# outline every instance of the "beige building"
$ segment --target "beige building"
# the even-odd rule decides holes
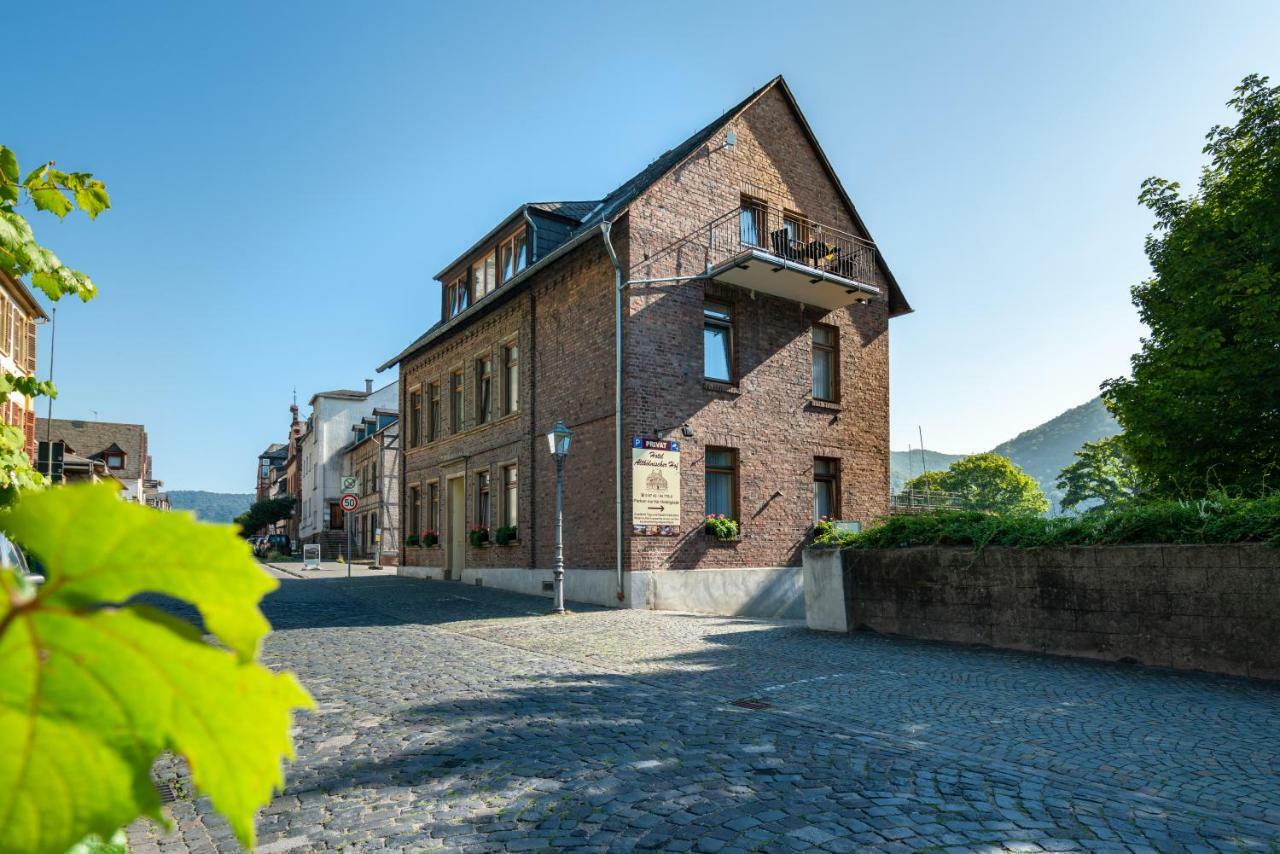
[[[0,371],[28,377],[36,376],[36,325],[47,320],[47,316],[27,287],[20,281],[0,271]],[[0,418],[4,424],[21,429],[24,434],[24,449],[33,462],[36,457],[36,417],[33,398],[12,391],[0,409]]]

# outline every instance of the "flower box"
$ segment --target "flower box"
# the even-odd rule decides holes
[[[706,534],[717,541],[728,542],[740,540],[740,528],[738,522],[723,515],[713,515],[706,516],[704,528]]]

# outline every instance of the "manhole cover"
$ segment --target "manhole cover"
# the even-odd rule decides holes
[[[762,700],[750,698],[745,698],[732,701],[731,705],[750,710],[763,710],[771,708],[771,704]]]

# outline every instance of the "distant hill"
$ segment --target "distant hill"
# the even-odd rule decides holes
[[[1086,403],[1068,410],[1048,421],[996,446],[992,451],[1010,459],[1038,481],[1051,502],[1053,512],[1057,512],[1061,495],[1055,484],[1058,473],[1074,460],[1074,453],[1086,442],[1096,441],[1120,432],[1119,426],[1112,415],[1106,410],[1100,398],[1094,398]],[[920,474],[922,470],[919,449],[912,452],[897,451],[891,453],[891,487],[895,492],[909,479]],[[929,471],[945,469],[954,461],[965,456],[925,451]]]
[[[167,493],[172,509],[192,510],[201,521],[217,523],[230,523],[235,517],[249,508],[256,497],[252,494],[234,494],[203,491],[171,491]]]
[[[993,451],[1010,459],[1039,481],[1056,513],[1062,493],[1055,487],[1055,482],[1062,469],[1074,461],[1074,453],[1086,442],[1091,442],[1119,433],[1121,428],[1098,397],[1086,403],[1068,410],[1052,419],[995,447]]]

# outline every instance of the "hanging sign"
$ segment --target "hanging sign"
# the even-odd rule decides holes
[[[632,438],[632,512],[633,534],[652,536],[677,536],[680,528],[680,492],[681,488],[680,451],[678,442],[637,436]]]

